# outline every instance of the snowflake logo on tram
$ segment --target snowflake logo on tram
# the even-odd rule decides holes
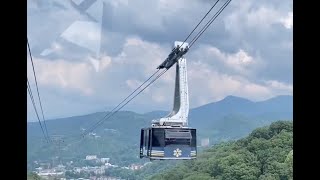
[[[182,154],[181,155],[182,151],[178,148],[172,152],[174,152],[174,154],[173,155],[177,157],[181,156]]]

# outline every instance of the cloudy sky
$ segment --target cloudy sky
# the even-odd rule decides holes
[[[168,55],[175,40],[183,41],[216,0],[64,0],[29,0],[28,5],[28,37],[33,57],[44,113],[47,119],[84,114],[111,109],[119,103],[154,72],[156,68]],[[293,34],[293,17],[292,0],[233,0],[194,45],[186,56],[187,60],[190,103],[191,108],[211,102],[219,101],[229,95],[239,96],[255,101],[264,100],[279,95],[292,95],[293,60],[292,56]],[[164,110],[168,111],[172,108],[175,70],[174,66],[145,91],[127,105],[124,109],[139,112],[146,112],[154,110]],[[37,93],[30,60],[28,58],[28,76],[33,92]],[[36,121],[36,116],[28,96],[28,121]],[[216,11],[221,7],[225,0],[220,0],[204,22],[203,26]]]

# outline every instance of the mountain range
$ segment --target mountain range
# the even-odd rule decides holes
[[[243,98],[232,96],[228,96],[222,100],[204,105],[196,108],[190,109],[189,114],[189,125],[197,129],[199,146],[202,138],[209,138],[211,145],[223,141],[238,139],[247,135],[253,130],[258,127],[264,126],[279,120],[293,120],[293,96],[285,95],[272,98],[264,101],[254,102]],[[131,151],[126,158],[128,159],[132,158],[138,160],[137,155],[141,128],[150,126],[151,120],[162,117],[169,113],[165,111],[154,111],[143,114],[127,111],[120,111],[111,118],[106,121],[92,132],[96,133],[93,139],[103,145],[103,149],[90,146],[90,139],[86,139],[81,150],[77,155],[81,156],[92,153],[108,154],[108,157],[117,150],[111,150],[115,145],[118,149],[127,149],[132,147]],[[97,112],[91,114],[57,119],[47,120],[46,125],[50,135],[58,135],[64,139],[64,152],[66,156],[70,157],[74,156],[75,150],[80,147],[72,147],[69,143],[81,138],[81,134],[109,112]],[[47,156],[48,152],[54,153],[54,148],[42,148],[46,146],[43,140],[43,136],[38,122],[27,122],[28,151],[28,161]],[[113,158],[126,162],[115,154]]]

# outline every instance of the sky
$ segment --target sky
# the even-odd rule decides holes
[[[183,41],[217,0],[88,0],[29,0],[27,4],[27,34],[32,54],[43,109],[46,119],[82,115],[99,111],[111,110],[156,71],[157,66],[167,57],[173,46],[174,41]],[[262,101],[278,95],[293,95],[293,15],[292,0],[258,0],[233,0],[196,42],[185,56],[187,60],[189,97],[190,108],[221,100],[230,95],[246,98],[253,101]],[[127,105],[124,109],[141,113],[157,110],[170,111],[173,105],[173,99],[175,72],[175,65],[171,69]],[[29,55],[27,61],[28,78],[34,95],[36,98],[36,87]],[[27,97],[27,121],[37,121],[36,116],[29,97]],[[219,0],[216,6],[194,34],[214,15],[226,0]]]

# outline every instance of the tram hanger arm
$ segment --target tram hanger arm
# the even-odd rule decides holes
[[[187,45],[185,48],[180,48],[179,45],[178,46],[174,48],[174,49],[168,56],[165,61],[158,66],[157,69],[161,69],[166,68],[167,70],[173,66],[178,60],[179,59],[188,52],[189,48]]]

